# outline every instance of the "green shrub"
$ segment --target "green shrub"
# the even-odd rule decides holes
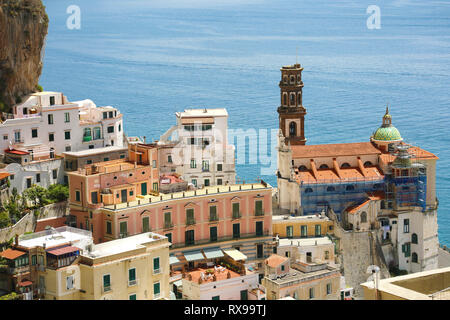
[[[12,292],[6,295],[0,296],[0,300],[18,300],[20,299],[20,295],[14,292]]]
[[[7,211],[1,211],[0,214],[0,228],[4,228],[9,226],[11,222],[9,215]]]
[[[49,186],[48,191],[48,198],[53,201],[56,202],[64,201],[68,199],[69,195],[69,190],[68,186],[63,185],[59,184],[54,184]]]
[[[43,87],[42,86],[38,84],[36,88],[39,92],[43,92]]]

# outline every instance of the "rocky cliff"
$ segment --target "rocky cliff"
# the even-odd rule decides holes
[[[48,27],[48,18],[41,0],[0,0],[0,111],[9,112],[12,105],[21,101],[22,97],[30,93],[38,90],[38,81],[42,68],[43,48]]]

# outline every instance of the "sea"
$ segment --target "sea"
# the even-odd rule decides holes
[[[438,218],[440,244],[450,246],[450,1],[442,0],[419,1],[413,0],[384,1],[296,0],[43,0],[50,21],[43,60],[44,65],[40,83],[45,90],[63,92],[71,101],[91,99],[99,106],[111,105],[118,108],[124,116],[124,131],[129,136],[146,136],[147,141],[157,140],[175,121],[175,112],[190,108],[226,108],[229,114],[228,124],[230,129],[257,133],[243,143],[237,144],[237,175],[240,180],[262,179],[276,187],[274,141],[269,139],[278,127],[277,108],[280,102],[280,67],[298,62],[303,66],[303,104],[306,108],[305,133],[308,144],[344,143],[369,141],[371,134],[380,126],[387,104],[396,126],[406,142],[419,146],[438,156],[436,189],[439,201]]]

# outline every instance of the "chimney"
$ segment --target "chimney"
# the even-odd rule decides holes
[[[146,136],[143,136],[143,143],[146,144]]]
[[[15,234],[15,244],[16,246],[19,245],[19,235],[17,234]]]

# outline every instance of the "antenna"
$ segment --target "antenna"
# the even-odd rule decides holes
[[[296,64],[298,64],[298,45],[296,48]]]

